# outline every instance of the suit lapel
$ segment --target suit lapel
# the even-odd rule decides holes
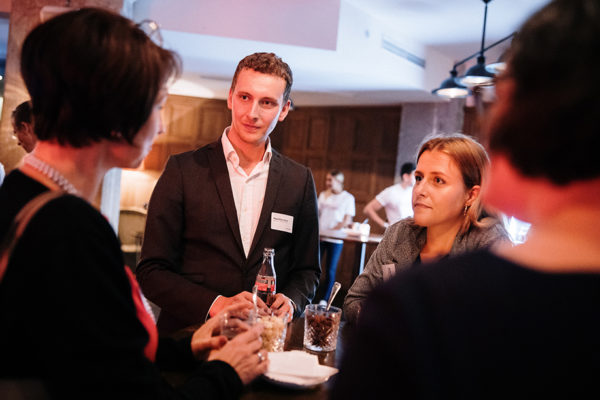
[[[208,157],[211,173],[215,183],[229,226],[236,241],[243,255],[244,253],[237,216],[230,180],[221,142],[219,139],[208,153]]]
[[[272,155],[269,166],[269,173],[265,193],[262,209],[249,253],[248,257],[250,259],[259,241],[271,220],[271,215],[278,192],[278,190],[283,173],[283,165],[281,157],[276,151],[272,149]]]

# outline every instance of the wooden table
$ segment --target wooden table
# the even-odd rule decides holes
[[[366,248],[367,244],[376,244],[380,243],[383,237],[382,235],[373,234],[367,235],[351,235],[342,230],[320,230],[320,239],[333,239],[342,240],[346,243],[351,243],[355,245],[355,257],[354,261],[353,278],[359,275],[363,272],[365,263]]]

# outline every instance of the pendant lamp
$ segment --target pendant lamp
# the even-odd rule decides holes
[[[492,0],[482,0],[485,5],[481,47],[479,51],[454,64],[450,74],[450,78],[446,79],[438,88],[431,92],[441,97],[449,98],[466,97],[468,94],[468,89],[477,86],[482,86],[493,85],[493,78],[506,65],[502,63],[489,64],[486,68],[484,52],[513,37],[514,32],[487,47],[484,47],[487,18],[487,9],[488,3]],[[468,69],[464,76],[457,77],[457,67],[474,58],[477,57],[477,64]],[[455,81],[453,86],[451,80]]]

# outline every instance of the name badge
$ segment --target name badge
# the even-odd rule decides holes
[[[271,229],[285,232],[292,233],[293,221],[294,217],[284,214],[272,212],[271,219]]]

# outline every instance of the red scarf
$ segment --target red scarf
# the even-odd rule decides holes
[[[136,310],[137,316],[140,321],[148,333],[149,337],[148,343],[146,345],[144,351],[145,356],[152,362],[155,362],[158,343],[158,333],[154,319],[145,308],[140,289],[133,273],[129,267],[125,265],[125,270],[130,282],[132,290],[132,296]]]

